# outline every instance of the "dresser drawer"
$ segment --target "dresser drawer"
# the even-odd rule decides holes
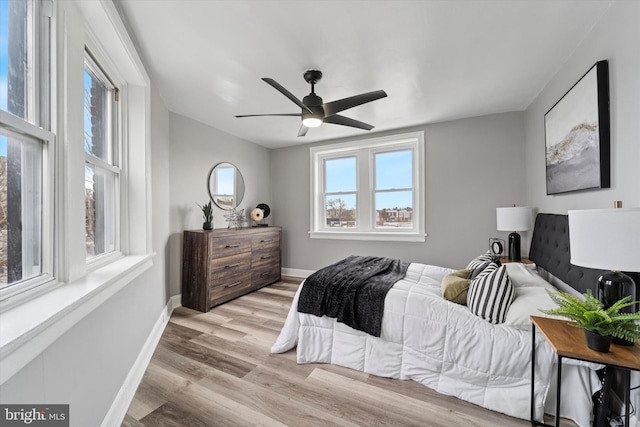
[[[218,237],[210,239],[209,243],[210,245],[210,258],[221,258],[237,254],[249,252],[251,251],[252,240],[250,236],[226,236],[224,237]]]
[[[255,251],[273,250],[277,249],[279,252],[280,244],[280,234],[277,230],[272,232],[264,232],[257,235],[253,236],[252,241],[252,250]]]
[[[272,268],[279,268],[280,264],[280,254],[278,250],[274,251],[260,251],[252,253],[251,264],[251,269],[258,269],[265,268],[268,266],[275,266]]]
[[[251,277],[251,272],[247,270],[243,273],[228,277],[224,282],[216,283],[212,283],[210,289],[210,300],[213,306],[218,300],[235,295],[239,295],[252,288]]]
[[[243,271],[249,271],[251,267],[252,254],[249,252],[233,255],[222,258],[214,258],[210,260],[210,270],[212,277],[221,274],[236,274]]]
[[[260,287],[277,281],[281,279],[280,264],[278,259],[276,262],[272,261],[270,263],[266,263],[258,267],[253,267],[251,271],[251,279],[253,287]]]

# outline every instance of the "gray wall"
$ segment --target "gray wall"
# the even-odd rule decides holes
[[[527,202],[542,212],[566,214],[569,209],[610,208],[615,200],[622,200],[624,207],[640,207],[640,77],[640,50],[637,45],[640,38],[640,2],[617,2],[613,3],[611,7],[583,42],[562,66],[554,77],[529,107],[525,113],[527,184]],[[545,157],[544,114],[564,95],[595,62],[605,59],[609,60],[610,86],[611,141],[611,188],[546,196]]]
[[[239,207],[247,213],[262,201],[272,207],[271,189],[269,173],[270,151],[265,148],[238,138],[197,121],[174,113],[170,113],[170,155],[169,170],[171,178],[170,193],[170,212],[171,234],[169,250],[170,261],[169,272],[169,279],[171,295],[181,294],[182,235],[184,230],[201,229],[203,221],[202,214],[196,203],[203,204],[210,199],[207,188],[207,179],[211,168],[219,162],[231,162],[242,172],[246,187],[245,196]],[[216,208],[214,210],[214,228],[227,227],[227,223],[223,215],[229,213]]]
[[[623,207],[640,207],[640,85],[640,50],[637,45],[640,38],[640,2],[616,1],[563,66],[525,112],[527,183],[527,199],[529,204],[537,208],[539,212],[566,214],[569,209],[611,208],[614,200],[623,200]],[[596,62],[603,59],[609,60],[611,132],[611,188],[578,192],[552,196],[546,196],[544,146],[544,115],[585,72]],[[640,406],[640,394],[636,389],[631,396],[631,402],[636,408]],[[637,384],[640,380],[640,375],[633,371],[630,383]]]
[[[70,403],[71,426],[98,426],[109,409],[168,300],[168,290],[165,285],[166,270],[165,250],[169,234],[169,198],[166,189],[169,185],[168,164],[169,141],[168,136],[168,112],[159,97],[152,90],[151,105],[151,144],[153,221],[152,226],[153,249],[157,254],[153,261],[153,266],[78,323],[0,388],[0,400],[4,403]]]
[[[500,206],[523,205],[525,201],[524,118],[522,113],[515,112],[453,121],[393,131],[397,133],[424,130],[426,150],[426,229],[429,234],[425,243],[375,242],[309,239],[310,205],[310,173],[309,144],[273,150],[271,156],[271,174],[273,189],[272,215],[276,224],[283,227],[283,268],[315,270],[351,254],[365,254],[396,257],[406,260],[453,267],[463,267],[473,256],[488,249],[488,238],[498,236],[505,239],[508,233],[496,231],[495,208]],[[389,133],[381,133],[374,136],[382,136]]]

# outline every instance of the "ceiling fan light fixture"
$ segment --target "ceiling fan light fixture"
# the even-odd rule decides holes
[[[307,127],[311,128],[315,127],[319,127],[322,123],[322,119],[314,116],[307,116],[309,117],[305,117],[302,121],[302,124]]]

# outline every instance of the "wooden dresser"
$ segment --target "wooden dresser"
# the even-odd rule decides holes
[[[280,253],[281,227],[255,227],[239,229],[190,230],[184,232],[183,246],[182,285],[182,305],[205,313],[212,307],[277,281],[281,280],[281,258]]]

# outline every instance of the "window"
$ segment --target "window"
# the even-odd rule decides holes
[[[118,225],[119,176],[120,170],[116,160],[118,156],[117,119],[116,103],[117,91],[111,81],[88,53],[85,58],[84,79],[84,140],[85,162],[85,209],[86,255],[89,262],[98,256],[117,251]]]
[[[89,313],[129,284],[152,265],[149,135],[150,115],[150,83],[149,78],[113,2],[108,1],[0,0],[0,177],[0,259],[0,319],[3,329],[0,345],[0,383],[12,377]],[[88,88],[89,115],[84,116],[83,93]],[[87,210],[94,213],[87,229]],[[86,50],[93,52],[98,62],[87,57]]]
[[[311,148],[311,184],[312,188],[311,211],[311,238],[371,240],[424,241],[424,142],[423,133],[414,133]]]
[[[31,287],[51,279],[51,223],[51,174],[53,135],[49,130],[50,97],[49,92],[49,43],[50,13],[41,1],[18,1],[0,0],[0,296],[10,295],[18,289]]]

